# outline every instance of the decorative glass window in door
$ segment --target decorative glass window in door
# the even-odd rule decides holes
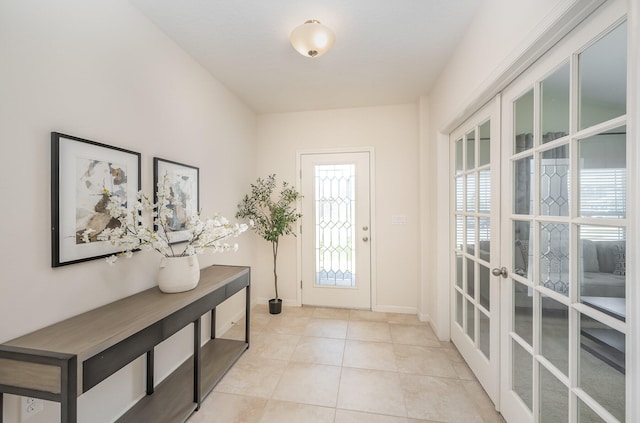
[[[330,165],[316,165],[315,171],[316,207],[316,285],[327,286],[355,287],[355,224],[354,220],[355,190],[355,164],[332,164]]]

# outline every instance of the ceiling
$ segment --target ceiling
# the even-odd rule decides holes
[[[257,113],[266,113],[410,103],[415,103],[419,97],[428,93],[468,26],[482,0],[184,0],[129,0],[147,17]],[[333,30],[336,38],[333,48],[322,57],[312,59],[301,56],[291,47],[288,38],[293,28],[310,19],[316,19]]]

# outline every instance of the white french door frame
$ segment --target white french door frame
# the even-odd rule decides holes
[[[325,154],[369,153],[369,179],[370,223],[370,257],[371,311],[378,311],[377,306],[376,247],[377,233],[376,235],[375,194],[375,156],[373,147],[355,147],[351,148],[336,148],[322,149],[300,150],[296,151],[296,171],[298,187],[302,187],[302,155]],[[302,307],[302,274],[303,270],[302,255],[302,236],[297,236],[297,269],[296,274],[297,278],[296,305]],[[301,211],[303,198],[298,200],[297,208]],[[298,224],[303,225],[300,221]]]

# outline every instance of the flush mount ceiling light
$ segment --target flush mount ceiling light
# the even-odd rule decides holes
[[[335,39],[333,32],[328,28],[316,20],[307,20],[304,24],[297,27],[291,32],[290,37],[291,44],[298,52],[304,56],[313,58],[321,56],[331,48]]]

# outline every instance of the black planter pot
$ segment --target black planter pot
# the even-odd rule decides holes
[[[282,299],[270,299],[269,302],[269,313],[272,314],[280,314],[282,310]]]

